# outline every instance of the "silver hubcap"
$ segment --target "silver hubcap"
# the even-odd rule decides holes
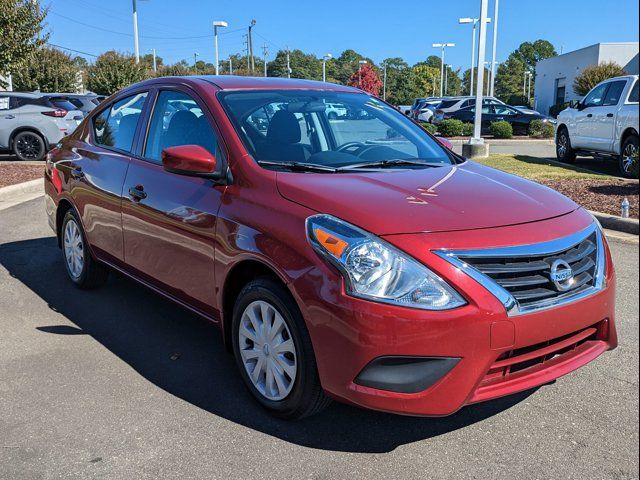
[[[284,399],[291,391],[295,381],[297,369],[297,355],[290,331],[281,314],[270,304],[264,301],[255,301],[248,305],[241,317],[239,329],[239,344],[241,358],[245,369],[254,387],[268,400],[276,401]]]
[[[636,147],[632,144],[628,144],[625,149],[623,153],[623,167],[625,172],[630,172],[632,167],[634,163],[634,156],[636,151]]]
[[[567,150],[567,139],[565,135],[561,135],[558,139],[557,150],[558,148],[558,153],[561,157],[564,156]]]
[[[84,262],[84,254],[82,238],[79,227],[74,220],[70,220],[66,223],[63,240],[64,244],[64,254],[69,273],[74,279],[78,279],[82,273]]]

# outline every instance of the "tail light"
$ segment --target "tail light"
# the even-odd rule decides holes
[[[61,118],[65,117],[68,113],[67,110],[61,109],[54,109],[56,110],[41,112],[44,115],[52,117]]]

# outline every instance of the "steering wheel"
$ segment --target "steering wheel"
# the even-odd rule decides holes
[[[349,150],[357,150],[367,146],[363,143],[361,142],[351,141],[353,142],[348,142],[340,146],[337,150],[337,152],[346,152]]]

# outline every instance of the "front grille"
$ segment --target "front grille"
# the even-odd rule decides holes
[[[521,308],[535,308],[550,301],[554,301],[561,297],[573,295],[594,287],[595,283],[598,252],[598,242],[595,231],[579,243],[558,252],[537,255],[511,256],[498,257],[494,256],[466,256],[462,254],[457,257],[491,279],[510,294]],[[556,285],[551,278],[551,268],[556,260],[560,260],[571,266],[573,274],[573,280],[567,283],[565,287]]]

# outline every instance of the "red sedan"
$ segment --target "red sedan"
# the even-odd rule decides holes
[[[280,417],[297,418],[313,414],[333,399],[378,410],[413,415],[448,415],[471,403],[488,400],[545,384],[582,366],[618,344],[614,319],[614,270],[603,232],[589,213],[552,189],[461,159],[393,107],[361,91],[349,87],[299,80],[221,76],[152,79],[129,87],[104,101],[72,134],[48,154],[45,176],[47,215],[59,241],[68,278],[80,288],[95,288],[105,281],[110,270],[119,271],[218,325],[247,387],[259,403]],[[338,119],[326,113],[338,104],[357,114]]]

